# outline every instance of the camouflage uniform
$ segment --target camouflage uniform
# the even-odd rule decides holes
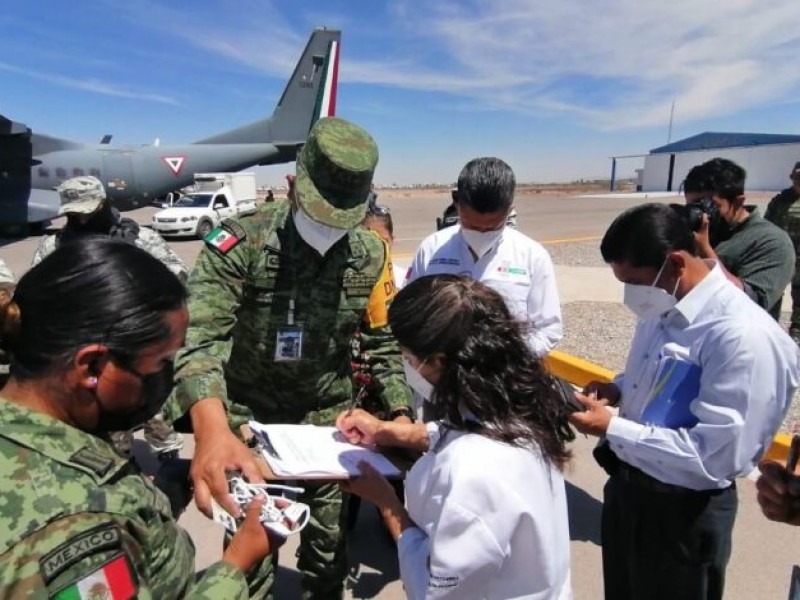
[[[99,438],[44,415],[0,398],[0,458],[0,594],[4,598],[113,598],[103,586],[101,574],[112,568],[115,578],[107,579],[111,588],[126,585],[140,600],[182,598],[214,599],[247,598],[245,575],[229,564],[220,562],[210,567],[196,584],[194,570],[194,548],[188,535],[172,518],[167,500],[131,462],[119,456],[110,445]],[[96,595],[69,595],[69,589],[76,584]]]
[[[792,187],[783,190],[769,202],[765,215],[765,219],[773,223],[788,233],[794,245],[796,257],[795,270],[791,285],[792,307],[789,333],[798,344],[800,344],[800,201],[800,194]],[[800,174],[800,162],[794,168]]]
[[[90,214],[98,209],[107,196],[101,182],[96,177],[77,177],[66,181],[58,187],[62,200],[61,214],[75,213]],[[187,278],[187,269],[181,260],[158,233],[150,229],[136,226],[134,244],[159,260],[184,282]],[[144,424],[145,438],[154,454],[178,452],[183,446],[183,441],[160,413]],[[42,237],[33,257],[32,266],[37,264],[58,247],[61,232]],[[113,443],[119,452],[128,455],[132,448],[133,431],[115,432],[112,436]]]
[[[297,162],[296,201],[314,220],[350,231],[322,256],[305,242],[297,230],[289,202],[262,205],[256,214],[222,222],[225,237],[233,236],[236,244],[220,251],[210,235],[189,278],[190,324],[185,347],[176,359],[176,390],[174,399],[184,413],[202,398],[219,398],[225,403],[231,429],[238,434],[240,425],[252,418],[265,423],[299,423],[332,424],[336,415],[351,403],[354,393],[349,351],[354,332],[361,327],[361,345],[376,383],[376,392],[388,412],[411,401],[399,360],[399,350],[383,317],[365,317],[371,296],[383,293],[383,284],[376,287],[387,264],[385,243],[360,225],[378,150],[365,132],[339,119],[324,119],[315,126]],[[304,598],[340,598],[347,565],[344,540],[346,504],[337,485],[302,482],[307,492],[299,498],[311,506],[312,519],[302,533],[298,567],[303,573]],[[302,358],[294,361],[276,361],[277,335],[292,320],[303,327]],[[336,167],[324,163],[332,158],[351,167],[370,152],[375,155],[366,175],[336,178]],[[273,576],[269,559],[250,580],[253,597],[269,597]],[[310,171],[318,188],[350,190],[355,200],[342,199],[333,207],[320,197],[304,175]],[[294,320],[288,316],[294,298]]]
[[[147,227],[141,227],[134,242],[136,246],[146,251],[159,260],[184,282],[187,278],[187,269],[183,262],[158,233]],[[36,265],[46,256],[53,252],[58,247],[58,234],[51,234],[41,238],[33,256],[32,265]]]

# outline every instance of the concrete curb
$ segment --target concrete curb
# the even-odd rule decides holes
[[[544,365],[552,374],[581,388],[593,381],[610,382],[616,373],[605,368],[575,356],[554,349],[544,359]]]
[[[552,350],[544,359],[544,365],[552,374],[571,383],[580,389],[592,381],[610,382],[613,378],[615,373],[599,365],[557,350]],[[761,460],[774,460],[780,462],[785,462],[787,458],[792,436],[786,432],[779,432]]]

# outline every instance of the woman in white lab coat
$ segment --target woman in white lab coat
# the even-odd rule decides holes
[[[564,443],[573,437],[566,420],[567,410],[548,374],[527,346],[521,324],[513,319],[499,294],[474,279],[451,275],[420,277],[401,290],[389,310],[390,325],[402,349],[404,368],[409,385],[428,400],[435,421],[428,424],[379,421],[361,409],[341,414],[336,425],[352,443],[404,447],[428,451],[407,474],[405,507],[384,477],[362,464],[362,476],[342,485],[344,489],[376,503],[392,536],[397,540],[401,576],[409,598],[571,599],[568,519],[562,470],[571,456]]]

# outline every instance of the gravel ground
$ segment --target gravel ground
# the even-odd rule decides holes
[[[635,324],[635,316],[623,305],[614,303],[581,301],[569,303],[562,306],[562,314],[564,322],[565,338],[559,343],[558,349],[596,363],[614,371],[623,370]],[[599,241],[571,244],[554,244],[546,246],[555,264],[574,266],[606,266],[599,253]],[[782,426],[782,430],[800,430],[800,391],[795,396]],[[790,312],[782,312],[781,325],[788,330]]]
[[[599,250],[600,240],[567,244],[548,244],[546,247],[551,256],[553,263],[559,265],[574,266],[597,267],[608,267],[603,260]]]

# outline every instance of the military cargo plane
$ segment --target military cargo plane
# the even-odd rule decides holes
[[[194,173],[236,171],[256,165],[278,164],[294,161],[316,119],[335,114],[341,32],[322,28],[314,30],[271,116],[267,118],[185,145],[116,146],[109,143],[112,136],[105,136],[100,144],[84,144],[31,132],[25,125],[0,116],[0,224],[36,223],[58,216],[59,199],[52,189],[67,178],[92,174],[102,180],[114,205],[122,209],[135,208],[169,192],[192,184]]]

